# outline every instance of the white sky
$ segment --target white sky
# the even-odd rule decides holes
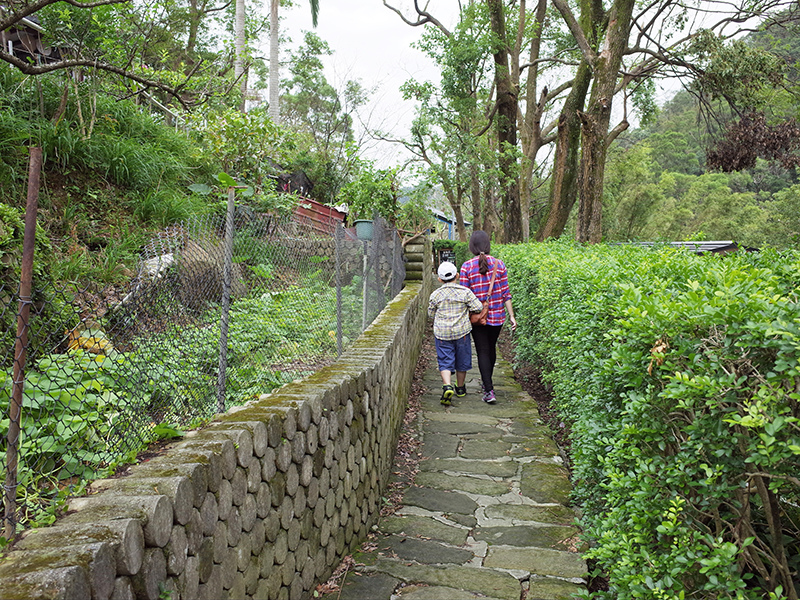
[[[372,95],[370,106],[361,110],[361,118],[365,120],[368,128],[392,133],[397,138],[405,137],[414,116],[414,102],[402,100],[399,88],[409,78],[438,81],[438,70],[426,56],[409,45],[421,36],[423,28],[406,25],[396,14],[384,6],[381,0],[320,0],[320,9],[317,29],[312,29],[309,0],[297,0],[296,6],[282,9],[282,35],[292,38],[291,47],[295,48],[302,42],[304,31],[312,30],[331,47],[333,55],[324,59],[327,80],[339,90],[346,80],[358,79],[365,89],[377,88]],[[392,166],[403,161],[404,152],[399,146],[383,142],[376,142],[366,153],[367,157],[374,159],[380,167]],[[454,25],[458,10],[458,0],[432,0],[428,10],[450,28]],[[413,14],[413,2],[409,0],[394,0],[391,4],[403,9],[409,19]],[[287,56],[282,50],[282,60]],[[286,77],[287,73],[282,71],[281,76]]]
[[[439,71],[429,58],[411,46],[422,34],[424,27],[412,27],[403,22],[398,15],[384,6],[382,0],[320,0],[320,11],[317,29],[312,29],[309,0],[295,0],[295,7],[281,7],[281,36],[291,38],[291,43],[282,47],[281,56],[285,62],[289,50],[301,45],[305,31],[312,30],[329,45],[334,55],[323,58],[329,83],[340,90],[347,80],[358,79],[365,89],[374,89],[369,106],[359,110],[363,125],[356,124],[357,135],[363,134],[364,129],[379,130],[399,139],[406,136],[414,116],[414,102],[402,100],[399,87],[409,79],[438,81]],[[379,167],[383,168],[403,163],[408,154],[401,146],[381,141],[367,141],[363,154],[377,162]],[[460,0],[428,0],[428,11],[452,30],[456,24]],[[679,89],[678,81],[660,83],[656,101],[660,106]],[[390,4],[401,9],[408,19],[415,18],[412,0],[389,0]],[[261,43],[263,56],[268,56],[268,38]],[[284,68],[280,77],[288,77],[288,70]],[[264,0],[265,10],[269,9],[269,0]],[[635,115],[628,115],[635,127]]]

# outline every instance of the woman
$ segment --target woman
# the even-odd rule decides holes
[[[490,237],[485,231],[477,230],[470,236],[469,249],[476,256],[462,264],[460,272],[460,283],[472,290],[480,301],[486,300],[490,285],[493,271],[497,265],[496,276],[489,302],[489,307],[486,325],[472,324],[472,336],[475,347],[482,383],[484,403],[495,404],[496,400],[492,379],[497,354],[496,345],[507,314],[511,322],[512,331],[516,331],[517,323],[514,314],[508,282],[507,269],[501,260],[490,255]]]

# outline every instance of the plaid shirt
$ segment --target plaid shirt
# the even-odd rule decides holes
[[[487,317],[487,325],[497,326],[505,324],[506,314],[504,305],[507,300],[512,299],[508,284],[507,270],[502,260],[487,254],[489,269],[485,275],[481,275],[479,271],[479,257],[475,257],[462,264],[460,271],[460,284],[472,290],[481,301],[485,300],[488,293],[495,262],[498,266],[495,281],[489,301],[489,309]]]
[[[468,312],[479,312],[482,308],[482,304],[470,290],[453,281],[445,283],[438,289],[431,293],[428,309],[428,315],[434,318],[434,336],[441,340],[457,340],[470,333],[472,327],[468,316]]]

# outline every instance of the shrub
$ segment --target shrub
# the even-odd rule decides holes
[[[627,246],[579,246],[564,242],[505,247],[501,254],[508,265],[520,326],[519,357],[539,363],[554,389],[554,403],[572,427],[575,498],[583,507],[585,532],[593,547],[586,556],[596,560],[610,580],[612,598],[758,598],[791,596],[800,563],[800,393],[800,306],[797,299],[799,257],[768,252],[752,255],[700,256],[667,248],[653,250]]]

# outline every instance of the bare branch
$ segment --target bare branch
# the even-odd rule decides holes
[[[90,59],[71,59],[39,65],[29,63],[0,49],[0,59],[14,66],[22,72],[28,75],[37,75],[77,67],[88,67],[107,72],[116,74],[138,83],[148,88],[156,88],[172,96],[187,110],[188,105],[180,95],[180,89],[185,86],[186,81],[175,89],[160,82],[151,80],[123,68],[96,60]]]
[[[553,57],[546,57],[529,62],[524,64],[520,66],[520,73],[526,69],[533,67],[539,64],[545,63],[562,64],[568,66],[578,66],[579,62],[566,60]]]
[[[597,55],[591,47],[578,21],[565,0],[552,0],[553,4],[561,14],[570,31],[575,39],[584,57],[589,64],[593,65],[596,60]]]
[[[37,1],[8,13],[9,14],[0,20],[0,31],[3,31],[19,22],[23,19],[35,13],[45,7],[60,1],[64,1],[73,6],[80,8],[92,8],[100,6],[124,3],[130,0],[98,0],[95,2],[82,3],[75,0],[37,0]]]
[[[487,125],[473,136],[477,138],[483,135],[489,128],[492,124],[494,120],[494,116],[496,113],[498,105],[496,101],[493,106],[491,111],[487,117]]]
[[[613,128],[608,134],[606,138],[606,145],[608,146],[623,132],[629,128],[629,123],[626,118],[622,118],[624,119]]]
[[[552,90],[549,90],[547,95],[544,102],[550,102],[566,90],[571,88],[575,80],[572,79],[563,83]]]
[[[556,141],[557,137],[557,132],[553,131],[557,128],[557,121],[553,121],[546,127],[542,131],[542,136],[541,141],[543,147]],[[546,131],[548,135],[544,135]]]
[[[425,10],[420,8],[418,0],[414,0],[415,9],[417,13],[418,17],[416,21],[412,21],[405,17],[399,9],[387,3],[387,0],[383,0],[384,6],[396,13],[406,24],[413,27],[422,26],[429,23],[435,26],[447,37],[451,37],[451,32],[437,19]]]
[[[209,8],[205,9],[205,12],[208,13],[217,12],[225,10],[231,6],[231,2],[229,1],[222,5],[217,7]]]

